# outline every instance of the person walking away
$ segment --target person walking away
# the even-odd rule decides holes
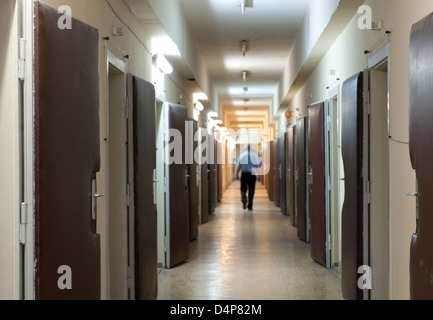
[[[240,155],[238,160],[237,165],[236,179],[239,180],[239,175],[242,171],[241,180],[241,193],[243,208],[246,209],[248,203],[248,210],[251,211],[253,210],[253,200],[254,196],[257,177],[255,173],[255,169],[262,167],[259,159],[255,153],[251,152],[251,147],[249,144],[246,151]],[[248,201],[246,194],[248,190]]]

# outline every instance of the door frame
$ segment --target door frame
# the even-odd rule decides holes
[[[387,202],[387,226],[388,231],[387,238],[388,239],[387,248],[386,264],[389,272],[385,272],[388,277],[386,282],[387,286],[385,294],[388,297],[379,297],[379,299],[389,299],[391,291],[390,289],[391,281],[390,264],[391,260],[390,253],[390,204],[390,148],[389,137],[391,137],[390,126],[390,103],[389,99],[390,91],[390,44],[387,43],[368,59],[368,68],[365,72],[366,77],[364,78],[367,82],[365,88],[367,88],[368,99],[364,100],[367,104],[368,116],[368,138],[369,142],[368,157],[368,172],[369,190],[365,190],[368,201],[368,211],[365,213],[368,214],[368,233],[366,239],[369,245],[368,255],[366,258],[368,262],[366,264],[372,267],[373,275],[373,289],[363,296],[372,300],[374,297],[374,270],[372,264],[372,258],[375,247],[371,245],[373,228],[372,225],[373,203],[371,199],[375,192],[375,184],[371,176],[371,169],[372,163],[371,159],[372,153],[371,146],[371,142],[374,137],[375,126],[380,125],[382,127],[383,123],[376,123],[372,117],[372,110],[371,106],[373,102],[371,95],[371,71],[378,69],[386,64],[386,78],[387,84],[386,93],[387,99],[386,104],[386,142],[387,148],[386,152],[387,162],[387,182],[388,188],[386,191],[387,199],[380,198]],[[385,276],[381,273],[380,277]]]
[[[23,130],[22,135],[23,187],[23,201],[21,204],[21,214],[26,215],[26,226],[25,235],[26,241],[24,249],[22,280],[23,291],[22,298],[26,300],[35,300],[35,284],[34,257],[35,244],[34,221],[35,216],[34,195],[33,187],[34,183],[34,142],[33,138],[34,134],[34,104],[33,93],[34,89],[33,72],[34,59],[32,54],[34,46],[34,1],[16,1],[21,7],[22,13],[21,20],[22,36],[24,40],[23,49],[27,53],[24,60],[25,68],[23,87]]]
[[[114,67],[119,73],[123,75],[123,107],[127,109],[127,81],[128,67],[127,63],[124,59],[120,58],[120,54],[116,53],[117,49],[106,41],[104,42],[106,76],[105,131],[103,136],[106,140],[102,142],[106,145],[105,156],[105,185],[106,189],[105,204],[106,208],[105,213],[106,225],[103,231],[106,237],[104,242],[105,250],[105,261],[101,259],[101,275],[103,282],[100,284],[104,285],[105,280],[105,290],[101,289],[101,293],[107,295],[106,298],[111,298],[111,291],[110,287],[111,283],[110,258],[110,199],[111,199],[110,188],[111,183],[110,178],[110,148],[109,144],[110,128],[110,67]],[[126,239],[127,263],[124,275],[127,279],[126,288],[126,297],[130,297],[135,293],[132,287],[134,283],[133,279],[134,273],[133,271],[134,265],[133,259],[134,255],[134,212],[130,208],[131,203],[130,199],[131,194],[128,182],[130,180],[131,172],[129,172],[130,163],[128,147],[126,147],[125,154],[125,162],[126,166],[125,171],[125,188],[126,192],[124,194],[126,207],[125,208],[127,222]],[[127,112],[125,111],[124,123],[123,127],[124,131],[122,135],[125,139],[129,139]],[[102,273],[105,264],[105,274]]]
[[[157,94],[156,95],[155,107],[156,109],[156,129],[157,127],[156,138],[157,142],[156,144],[158,156],[157,154],[156,171],[156,177],[155,181],[156,185],[156,193],[155,193],[157,204],[158,227],[157,231],[158,245],[158,260],[162,259],[163,260],[158,262],[160,268],[167,268],[167,216],[169,202],[169,198],[167,197],[168,179],[168,166],[162,161],[165,156],[164,153],[165,148],[164,135],[167,128],[167,115],[168,103],[163,101],[163,97]],[[162,151],[157,147],[160,145],[162,146]],[[159,154],[161,157],[161,162],[158,161]],[[158,191],[162,191],[161,196]],[[161,139],[160,144],[157,140]],[[157,118],[159,114],[161,118]],[[162,167],[162,172],[159,171]]]
[[[330,225],[328,238],[330,251],[330,268],[336,269],[337,274],[340,274],[341,254],[341,204],[340,189],[341,180],[340,163],[341,151],[340,116],[340,99],[339,92],[340,86],[337,85],[328,91],[327,110],[327,124],[328,128],[327,133],[327,149],[329,152],[327,157],[328,161],[327,168],[327,174],[329,181],[327,195],[330,199],[328,203],[329,217],[329,225]],[[336,172],[332,171],[335,166],[336,168]],[[333,145],[335,141],[337,145]]]

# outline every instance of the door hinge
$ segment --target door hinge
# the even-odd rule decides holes
[[[168,240],[166,235],[164,238],[164,252],[168,252]]]
[[[129,119],[129,97],[127,96],[126,95],[124,104],[125,106],[125,119]]]
[[[331,234],[328,234],[328,251],[332,251],[332,241]]]
[[[370,181],[366,181],[366,191],[367,203],[370,204],[371,204],[371,196]]]
[[[127,184],[126,187],[126,205],[129,206],[130,206],[131,189],[131,188],[130,184]]]
[[[130,289],[131,287],[131,279],[132,281],[131,277],[132,279],[131,274],[131,268],[132,267],[128,266],[127,271],[127,288]]]
[[[28,204],[26,203],[21,203],[20,208],[20,217],[19,234],[19,238],[20,244],[23,244],[23,246],[26,242],[26,226],[28,223]]]
[[[371,96],[370,91],[366,91],[366,102],[367,110],[367,114],[370,115],[371,98]]]
[[[19,80],[24,80],[25,78],[26,68],[26,40],[22,38],[21,38],[19,42],[19,49],[18,68],[18,76]]]
[[[330,132],[331,124],[331,119],[330,115],[327,115],[327,132]]]

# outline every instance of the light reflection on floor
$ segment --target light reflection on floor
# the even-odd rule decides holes
[[[159,292],[158,299],[163,300],[323,300],[342,299],[340,281],[335,271],[326,269],[313,261],[310,256],[310,246],[297,238],[296,228],[292,227],[288,217],[281,214],[280,209],[268,200],[266,191],[262,185],[258,185],[253,213],[243,209],[240,201],[239,184],[235,182],[225,193],[222,201],[208,223],[199,227],[199,239],[190,244],[190,260],[171,270],[165,269],[159,274]]]

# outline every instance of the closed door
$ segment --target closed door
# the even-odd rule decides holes
[[[35,227],[35,299],[101,299],[100,237],[96,232],[96,223],[97,215],[95,194],[97,190],[96,175],[100,168],[99,113],[99,47],[99,36],[97,30],[76,20],[72,20],[72,29],[67,31],[60,30],[57,25],[59,17],[57,10],[35,1],[35,50],[34,54],[35,90],[35,118],[34,123],[35,163],[34,167]]]
[[[278,156],[279,160],[280,184],[280,206],[281,212],[285,215],[287,215],[286,207],[287,203],[286,196],[286,135],[285,133],[280,136],[278,144]]]
[[[414,25],[411,32],[410,49],[410,114],[409,131],[410,137],[409,146],[412,165],[416,172],[417,184],[417,190],[411,190],[417,201],[417,207],[416,224],[416,229],[412,237],[410,255],[410,293],[411,299],[433,299],[433,285],[431,273],[433,266],[432,244],[433,240],[433,221],[432,217],[433,207],[433,172],[432,168],[433,158],[433,150],[430,145],[433,140],[433,116],[432,107],[433,93],[431,85],[433,78],[433,59],[432,55],[433,47],[433,15],[431,14]]]
[[[296,226],[295,203],[295,184],[294,153],[294,140],[295,126],[288,127],[287,134],[287,167],[287,213],[290,217],[290,219],[292,226]]]
[[[307,125],[306,127],[307,118],[304,117],[297,120],[296,128],[295,157],[295,205],[296,209],[297,233],[299,238],[304,241],[309,242],[307,207],[307,200],[306,189],[307,185],[306,180],[307,179],[306,172],[306,163],[307,159],[306,152],[307,144],[306,140],[307,138],[306,133]]]
[[[175,267],[189,258],[189,206],[188,183],[188,173],[185,158],[185,123],[188,119],[187,109],[179,105],[168,104],[168,128],[180,134],[174,137],[174,152],[173,156],[179,160],[169,164],[168,189],[169,189],[168,202],[167,233],[167,264],[168,268]],[[176,153],[181,151],[181,155]]]

